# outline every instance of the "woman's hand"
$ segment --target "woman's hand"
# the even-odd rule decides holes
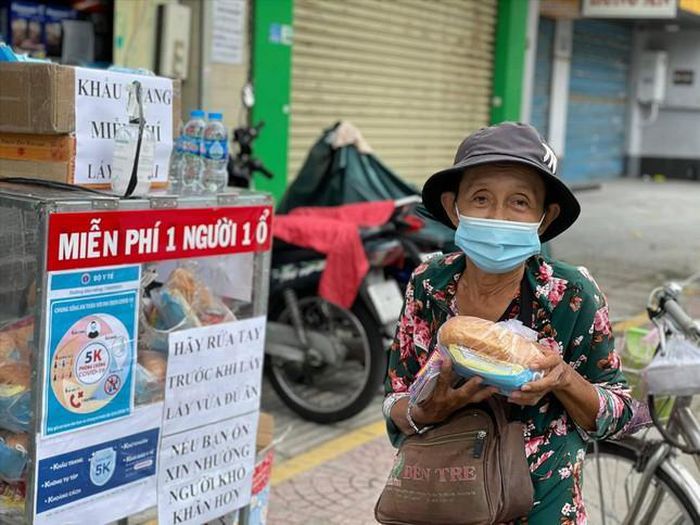
[[[537,370],[541,370],[545,373],[544,377],[538,380],[527,383],[521,387],[520,391],[515,391],[510,394],[508,400],[513,403],[524,406],[534,406],[548,393],[566,388],[570,382],[570,377],[573,370],[562,358],[559,352],[547,350],[545,355],[532,363],[531,368]]]
[[[446,361],[442,364],[436,385],[431,396],[421,404],[411,408],[411,418],[419,425],[425,425],[438,423],[444,420],[457,410],[468,404],[479,403],[487,399],[499,391],[496,387],[482,387],[482,377],[473,377],[458,388],[452,388],[455,376],[450,362]]]

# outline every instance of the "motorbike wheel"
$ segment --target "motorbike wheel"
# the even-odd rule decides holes
[[[304,363],[296,363],[277,357],[268,358],[268,376],[275,391],[288,407],[305,419],[319,423],[330,423],[348,419],[363,410],[377,393],[386,373],[386,355],[380,330],[367,308],[358,301],[350,310],[339,307],[316,296],[307,296],[297,300],[305,328],[323,333],[332,339],[338,361],[335,365],[319,361],[308,354]],[[276,316],[276,321],[292,325],[291,313],[287,307]]]

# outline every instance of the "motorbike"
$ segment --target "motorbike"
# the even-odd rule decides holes
[[[386,349],[393,335],[403,301],[403,294],[394,274],[406,267],[408,249],[418,249],[403,243],[398,232],[408,228],[402,220],[415,203],[397,202],[390,221],[379,227],[361,230],[360,234],[371,268],[362,283],[355,301],[350,309],[343,308],[320,297],[317,293],[319,281],[325,268],[325,255],[276,240],[273,246],[270,293],[267,353],[268,376],[274,389],[290,408],[306,419],[321,423],[328,423],[347,419],[364,409],[379,390],[386,373]]]
[[[414,269],[429,256],[445,247],[439,224],[432,224],[421,214],[419,193],[390,172],[373,155],[362,155],[353,146],[331,147],[330,134],[337,129],[338,125],[326,131],[313,148],[300,174],[284,196],[277,210],[283,213],[300,206],[327,206],[367,201],[389,200],[395,202],[390,219],[380,226],[360,229],[359,233],[370,268],[350,308],[343,308],[318,296],[319,283],[326,266],[326,257],[321,253],[275,239],[272,247],[266,347],[266,374],[273,388],[285,404],[303,418],[320,423],[331,423],[352,417],[364,409],[379,391],[386,374],[386,350],[392,340],[403,302],[405,287]],[[233,131],[233,154],[229,163],[229,185],[250,189],[255,172],[268,177],[273,176],[253,154],[253,142],[259,136],[263,123],[251,126],[240,126]],[[252,90],[248,89],[243,96],[244,107],[250,108],[254,102]],[[337,180],[342,180],[349,191],[338,191]]]
[[[331,423],[349,418],[363,410],[379,391],[386,373],[386,349],[393,335],[402,305],[405,285],[414,267],[421,262],[423,255],[419,246],[411,237],[411,233],[423,226],[412,218],[420,199],[414,195],[394,200],[394,211],[386,223],[376,227],[360,229],[360,235],[370,268],[359,289],[356,300],[350,308],[343,308],[320,297],[317,292],[326,263],[325,256],[318,252],[275,239],[272,248],[266,346],[266,375],[277,394],[288,407],[304,418],[319,423]],[[255,172],[268,177],[273,176],[253,154],[253,143],[262,128],[262,123],[252,126],[240,126],[233,131],[233,155],[229,162],[229,186],[250,188]]]

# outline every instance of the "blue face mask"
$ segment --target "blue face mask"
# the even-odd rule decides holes
[[[457,209],[459,224],[455,233],[455,243],[477,267],[485,272],[496,274],[505,273],[516,268],[530,257],[541,252],[541,246],[538,230],[542,222],[533,223],[474,218],[461,215]]]

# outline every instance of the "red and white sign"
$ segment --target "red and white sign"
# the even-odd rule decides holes
[[[268,206],[214,208],[63,213],[50,214],[49,220],[47,270],[52,271],[148,262],[217,255],[266,251],[270,249],[272,234],[272,208]]]

